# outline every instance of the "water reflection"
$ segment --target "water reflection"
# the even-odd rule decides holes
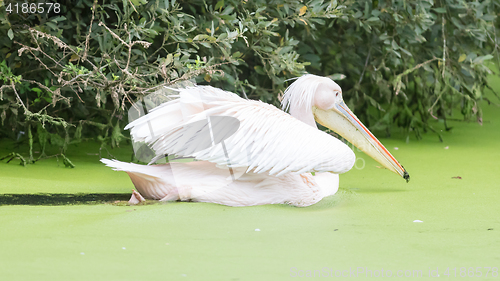
[[[40,193],[38,194],[0,194],[0,206],[5,205],[70,205],[93,204],[101,204],[109,202],[114,202],[118,200],[123,201],[127,201],[130,197],[130,193],[78,193],[74,194],[54,193]]]

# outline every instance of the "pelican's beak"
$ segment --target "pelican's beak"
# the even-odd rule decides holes
[[[313,106],[313,111],[317,122],[324,126],[329,128],[337,133],[347,140],[359,149],[374,159],[386,168],[400,175],[408,182],[409,180],[409,175],[406,171],[384,146],[380,142],[359,120],[349,108],[348,108],[342,100],[340,103],[336,103],[332,109],[324,110]]]

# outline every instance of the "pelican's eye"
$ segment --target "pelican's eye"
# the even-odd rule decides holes
[[[339,96],[339,92],[336,92],[336,96],[338,97]]]

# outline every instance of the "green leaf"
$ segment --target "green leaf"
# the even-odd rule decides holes
[[[193,39],[193,41],[199,41],[204,40],[210,37],[209,35],[205,34],[198,34],[200,35],[196,35]]]
[[[363,16],[363,12],[359,11],[358,11],[352,16],[357,19],[358,18],[362,17]]]
[[[461,54],[458,60],[459,63],[463,62],[466,58],[466,54],[462,54],[462,56]]]
[[[488,55],[483,56],[483,62],[485,60],[489,60],[493,58],[494,58],[493,55],[488,54]]]
[[[265,75],[265,72],[261,66],[255,66],[254,68],[257,73],[263,75]]]
[[[11,41],[12,39],[13,41],[14,35],[12,29],[9,29],[7,33],[7,34]]]
[[[481,56],[480,56],[474,59],[473,62],[475,64],[481,63],[487,60],[489,60],[493,58],[493,56],[488,54],[489,55]]]
[[[66,20],[66,17],[62,16],[57,16],[59,17],[52,18],[51,21],[55,23]]]
[[[57,28],[59,27],[55,24],[51,22],[46,22],[44,23],[52,29],[55,30],[59,29]]]
[[[227,15],[231,14],[234,9],[235,8],[231,5],[228,5],[223,11],[221,14],[223,15]]]
[[[145,4],[147,4],[147,1],[145,0],[130,0],[134,6],[139,6]]]
[[[173,57],[172,53],[169,53],[166,58],[165,61],[165,65],[167,66],[173,61]]]
[[[445,13],[447,12],[445,8],[441,7],[437,8],[432,9],[437,13],[442,13],[440,14]]]
[[[39,143],[42,149],[42,154],[45,149],[46,144],[48,137],[48,133],[46,129],[40,124],[37,124],[37,132]]]
[[[80,140],[82,136],[82,122],[80,122],[75,131],[74,137],[73,138],[77,140]]]
[[[483,18],[482,19],[486,21],[494,21],[497,17],[494,15],[485,15],[481,17]]]
[[[119,145],[120,141],[126,137],[121,133],[122,129],[119,124],[119,122],[118,120],[116,124],[113,128],[113,129],[111,137],[112,144],[111,142],[112,147],[120,146]]]
[[[339,81],[345,79],[346,77],[346,75],[338,73],[334,74],[329,76],[327,76],[331,79],[335,81]]]
[[[224,5],[224,0],[221,0],[217,2],[215,6],[214,10],[220,10]]]

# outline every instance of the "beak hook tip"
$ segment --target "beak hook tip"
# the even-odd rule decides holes
[[[403,172],[403,177],[406,181],[408,183],[410,179],[410,175],[409,174],[403,166],[402,165],[403,169],[404,173]]]

